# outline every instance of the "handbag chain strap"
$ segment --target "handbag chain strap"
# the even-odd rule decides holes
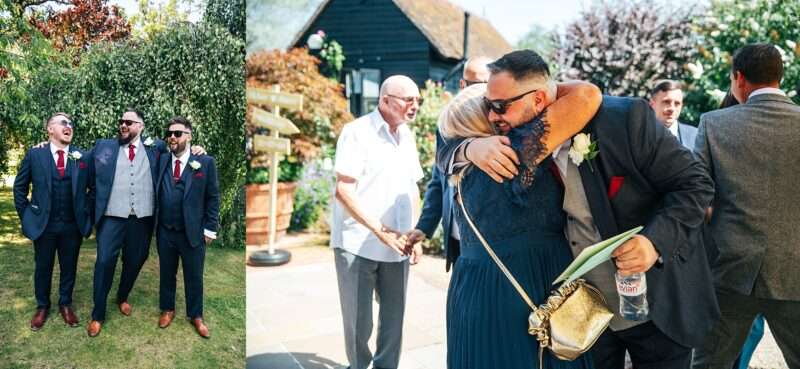
[[[492,259],[493,259],[500,269],[505,275],[522,298],[534,312],[538,311],[538,307],[534,304],[522,287],[489,245],[472,221],[466,209],[462,196],[461,181],[457,181],[457,195],[462,211],[467,222]]]

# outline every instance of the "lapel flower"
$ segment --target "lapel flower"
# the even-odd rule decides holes
[[[75,160],[76,161],[81,159],[82,155],[79,151],[71,151],[68,156],[71,160]]]
[[[590,161],[598,155],[597,143],[591,141],[591,135],[589,134],[581,133],[574,136],[568,155],[574,164],[578,166],[585,160],[589,160],[588,165],[589,163],[590,170],[594,171]]]
[[[195,160],[193,160],[189,162],[189,166],[195,171],[200,169],[201,168],[201,164],[197,161]]]
[[[150,137],[148,137],[144,140],[143,144],[146,146],[153,146],[155,144],[154,140]]]

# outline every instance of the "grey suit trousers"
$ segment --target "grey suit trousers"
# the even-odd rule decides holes
[[[400,262],[378,262],[355,255],[339,248],[335,248],[335,261],[344,329],[346,353],[351,369],[366,369],[370,363],[374,361],[373,368],[397,368],[400,357],[409,265],[407,260]],[[373,323],[373,294],[379,305],[376,349],[374,358],[368,346],[368,341],[372,333]]]
[[[718,291],[717,295],[721,312],[721,316],[708,336],[703,347],[697,348],[694,354],[692,369],[730,369],[738,356],[747,337],[754,319],[758,313],[763,313],[774,338],[780,349],[790,369],[800,369],[800,307],[800,301],[791,301],[766,299],[738,294]]]

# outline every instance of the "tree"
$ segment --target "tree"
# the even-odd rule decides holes
[[[203,22],[211,22],[219,25],[227,29],[236,37],[244,41],[246,31],[245,28],[245,0],[208,0],[203,18]]]
[[[752,1],[734,0],[730,1],[714,1],[707,12],[693,19],[692,24],[698,35],[696,47],[699,55],[691,63],[691,73],[686,79],[691,83],[686,99],[685,114],[693,121],[699,121],[699,114],[716,109],[725,93],[730,87],[729,77],[733,54],[735,50],[747,44],[759,42],[771,43],[779,49],[783,57],[784,65],[784,78],[780,86],[796,103],[800,103],[797,90],[800,86],[800,30],[797,26],[800,22],[800,2],[792,0],[757,0]]]
[[[107,0],[71,0],[68,8],[60,11],[56,11],[50,8],[43,12],[34,12],[30,18],[31,24],[39,30],[46,38],[50,39],[54,47],[59,51],[72,53],[75,65],[79,62],[80,54],[86,51],[91,45],[101,41],[116,41],[125,39],[130,35],[131,27],[127,20],[122,15],[120,8],[115,5],[111,6],[107,5]]]
[[[516,45],[516,49],[529,49],[535,51],[551,64],[551,71],[557,71],[556,55],[556,51],[559,45],[558,32],[554,29],[549,30],[540,25],[534,24],[529,31],[520,38]]]
[[[645,96],[654,81],[665,78],[680,79],[685,75],[685,67],[695,54],[690,17],[693,10],[689,8],[677,8],[669,11],[665,6],[648,2],[628,0],[614,3],[604,2],[596,4],[589,10],[581,13],[580,18],[567,26],[558,54],[562,78],[587,80],[598,85],[608,95]]]
[[[179,3],[189,7],[193,4],[193,0],[169,0],[165,3],[160,5],[153,5],[150,0],[138,0],[138,13],[130,17],[134,36],[140,38],[152,38],[159,33],[167,29],[172,25],[187,22],[189,17],[188,12],[179,10]]]

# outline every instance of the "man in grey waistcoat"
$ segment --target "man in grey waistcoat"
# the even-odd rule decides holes
[[[771,44],[752,44],[735,51],[730,75],[732,93],[741,104],[707,113],[701,116],[695,152],[716,183],[713,210],[709,225],[710,238],[719,253],[712,265],[716,293],[720,304],[721,316],[702,346],[696,352],[692,368],[731,368],[747,336],[754,318],[759,313],[764,315],[789,367],[800,368],[800,281],[796,268],[800,260],[800,220],[797,216],[797,205],[800,201],[800,193],[796,188],[800,180],[800,174],[797,170],[797,149],[800,144],[800,108],[779,88],[783,73],[782,54]]]

